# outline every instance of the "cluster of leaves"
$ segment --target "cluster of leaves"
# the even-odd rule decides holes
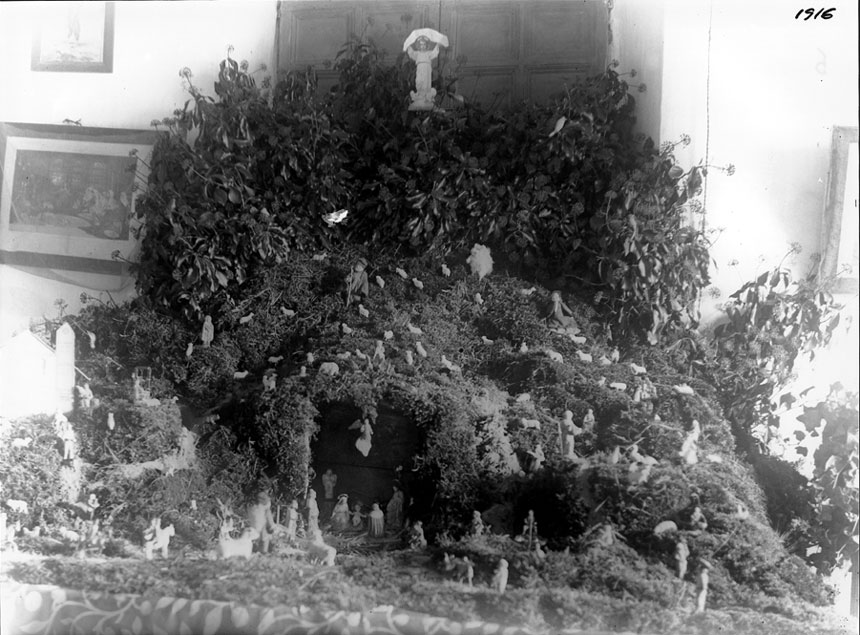
[[[548,105],[520,104],[507,110],[487,110],[459,99],[460,107],[437,113],[411,113],[404,107],[412,75],[411,64],[402,53],[392,64],[373,44],[352,39],[333,62],[339,81],[329,93],[318,97],[314,70],[288,73],[270,92],[258,89],[246,67],[228,57],[222,62],[214,100],[192,84],[190,70],[183,70],[192,99],[162,123],[168,128],[154,149],[149,190],[139,208],[144,224],[141,258],[136,267],[139,290],[166,309],[197,318],[217,306],[232,308],[242,298],[241,288],[265,266],[280,261],[289,249],[330,248],[340,240],[376,249],[449,250],[478,240],[501,247],[538,276],[562,269],[602,291],[620,333],[656,340],[664,333],[696,322],[695,302],[707,279],[707,242],[686,221],[691,199],[698,193],[703,171],[698,167],[686,172],[676,165],[671,144],[659,149],[633,133],[634,100],[623,77],[612,68],[567,88],[560,99]],[[436,70],[435,82],[440,95],[451,95],[451,75]],[[343,210],[350,213],[340,225],[329,216]]]

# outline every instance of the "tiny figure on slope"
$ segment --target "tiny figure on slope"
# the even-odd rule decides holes
[[[500,594],[504,593],[507,585],[508,577],[508,568],[509,564],[507,560],[503,558],[501,558],[494,572],[492,580],[492,587]]]
[[[578,333],[580,330],[573,316],[573,313],[569,306],[565,304],[559,291],[553,291],[551,295],[549,309],[547,317],[545,318],[550,329],[566,332]]]
[[[271,498],[267,492],[262,491],[257,494],[255,502],[248,507],[246,514],[246,526],[254,529],[257,537],[255,542],[257,542],[259,551],[265,554],[269,552],[272,537],[276,529],[276,525],[273,516],[271,508]]]
[[[334,500],[334,492],[337,482],[338,477],[332,470],[331,468],[327,468],[321,478],[324,491],[324,496],[326,500]]]
[[[344,493],[339,496],[335,505],[331,516],[332,524],[332,529],[335,531],[343,531],[348,529],[350,524],[350,515],[348,503],[348,495]]]
[[[584,432],[592,432],[596,421],[593,409],[589,408],[587,412],[582,421],[583,427]]]
[[[427,547],[427,541],[424,534],[423,525],[422,521],[418,520],[413,525],[409,534],[409,548],[416,551],[421,550]]]
[[[694,419],[692,423],[692,429],[686,437],[678,454],[688,466],[698,463],[698,443],[701,433],[700,423]]]
[[[299,518],[298,502],[295,498],[290,503],[287,509],[285,521],[285,535],[288,542],[294,542],[296,538]]]
[[[583,431],[573,422],[573,413],[569,410],[565,410],[561,427],[561,437],[562,455],[565,459],[570,460],[576,459],[575,448],[575,436]]]
[[[352,301],[365,298],[369,295],[369,284],[366,269],[368,262],[363,258],[359,258],[353,266],[351,271],[346,278],[346,306],[349,307]]]
[[[683,580],[686,574],[688,564],[687,560],[690,554],[689,548],[685,537],[681,536],[677,542],[674,557],[676,562],[678,579]]]
[[[532,457],[531,471],[536,472],[540,471],[546,458],[541,443],[537,443],[534,450],[527,453]]]
[[[458,558],[460,557],[453,557],[449,554],[445,552],[443,563],[444,571],[449,572],[454,572],[454,578],[461,583],[467,583],[469,587],[472,587],[474,574],[474,565],[468,557]]]
[[[530,509],[524,521],[523,528],[521,535],[514,539],[518,542],[526,542],[528,550],[531,551],[534,543],[538,540],[537,529],[537,524],[535,520],[534,511]]]
[[[277,373],[275,369],[267,369],[264,374],[262,381],[263,388],[265,392],[267,392],[275,390],[277,386]]]
[[[701,567],[697,584],[697,600],[696,613],[704,612],[706,605],[709,582],[709,572],[714,567],[704,560],[700,561]]]
[[[308,492],[306,505],[308,512],[308,519],[307,530],[308,534],[313,535],[313,532],[319,530],[319,508],[317,502],[317,496],[315,490],[311,489]]]
[[[398,485],[394,483],[393,488],[393,494],[386,507],[386,519],[388,526],[399,532],[402,528],[403,522],[404,496]]]
[[[81,386],[77,386],[75,390],[78,402],[78,406],[81,408],[89,408],[91,407],[94,396],[89,383],[85,381]]]
[[[204,323],[202,327],[201,335],[201,339],[204,347],[208,348],[214,339],[214,326],[210,315],[206,315],[204,319]]]
[[[151,521],[150,525],[144,533],[144,542],[145,556],[147,560],[153,559],[153,551],[160,548],[163,558],[168,558],[168,546],[171,537],[175,535],[174,527],[172,524],[162,528],[160,517],[154,517]]]
[[[369,536],[375,538],[380,538],[384,536],[384,514],[377,503],[373,503],[369,515]]]
[[[480,537],[484,535],[486,529],[480,511],[474,509],[471,524],[471,530],[470,532],[473,537]]]

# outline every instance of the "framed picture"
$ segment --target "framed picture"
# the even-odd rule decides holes
[[[823,241],[824,245],[821,272],[825,278],[836,279],[835,292],[856,294],[860,288],[860,240],[860,220],[858,216],[858,199],[860,188],[860,149],[857,127],[835,126],[833,132],[831,164],[825,210]]]
[[[44,11],[33,35],[31,71],[110,73],[113,69],[114,25],[115,2],[64,2],[55,4],[56,9],[49,8]]]
[[[157,132],[28,124],[1,123],[0,128],[0,171],[2,175],[2,192],[0,196],[0,252],[3,262],[70,269],[92,270],[93,261],[113,260],[114,251],[127,261],[134,256],[135,201],[147,183],[150,158]]]

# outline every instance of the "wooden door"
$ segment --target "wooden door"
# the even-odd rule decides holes
[[[468,100],[490,105],[502,105],[525,99],[541,102],[583,76],[600,72],[606,63],[607,10],[603,0],[445,0],[364,2],[341,0],[293,0],[279,3],[278,28],[278,66],[280,70],[301,69],[310,65],[316,67],[323,91],[335,83],[336,76],[326,65],[331,63],[351,34],[373,39],[393,62],[401,51],[403,41],[413,29],[427,27],[438,29],[449,37],[450,47],[444,51],[448,66],[459,64],[457,91]]]

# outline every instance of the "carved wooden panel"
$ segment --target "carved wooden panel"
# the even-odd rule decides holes
[[[601,71],[605,64],[607,11],[604,0],[436,0],[363,2],[356,0],[293,0],[279,4],[278,63],[280,71],[315,65],[323,90],[335,83],[334,73],[324,70],[324,62],[333,60],[352,33],[372,40],[387,53],[387,59],[394,61],[402,49],[402,43],[413,29],[431,26],[448,35],[450,46],[440,57],[440,63],[447,59],[450,68],[455,60],[464,60],[456,90],[468,100],[479,101],[486,105],[508,104],[523,99],[544,101],[581,77]]]

